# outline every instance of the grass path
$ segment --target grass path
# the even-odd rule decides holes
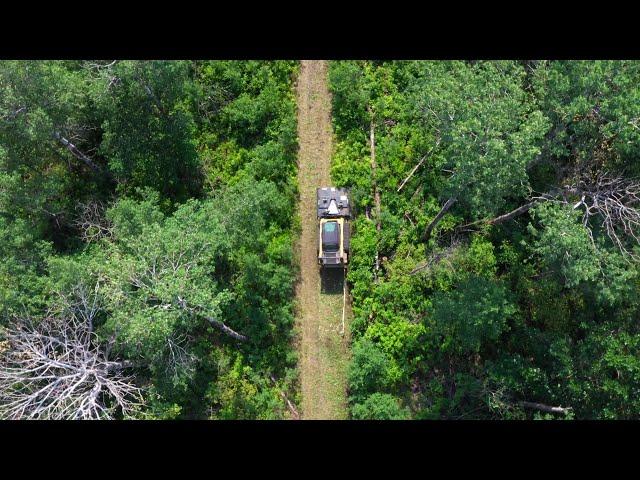
[[[321,278],[317,262],[317,249],[316,187],[331,185],[329,170],[332,150],[331,97],[328,87],[328,66],[326,61],[302,61],[297,85],[299,154],[298,159],[298,177],[300,192],[300,204],[298,209],[301,219],[301,235],[297,247],[301,270],[296,290],[297,304],[297,321],[299,362],[302,400],[301,413],[303,419],[347,419],[346,382],[346,369],[348,362],[348,326],[350,315],[348,300],[345,318],[345,332],[342,336],[343,275],[341,270]]]

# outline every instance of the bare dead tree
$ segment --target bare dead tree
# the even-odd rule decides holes
[[[106,206],[100,201],[92,200],[84,203],[78,203],[76,206],[77,215],[73,223],[80,231],[80,235],[83,241],[89,243],[97,241],[103,238],[112,238],[114,229],[113,225],[106,217]]]
[[[4,347],[0,349],[0,417],[8,419],[111,419],[120,411],[126,417],[141,403],[141,390],[135,386],[131,377],[125,376],[122,372],[128,365],[124,362],[110,361],[93,333],[93,321],[99,310],[96,298],[98,287],[92,292],[80,286],[72,294],[61,297],[61,308],[48,313],[46,317],[38,322],[28,319],[16,319],[4,333]]]
[[[593,235],[590,221],[595,218],[601,221],[601,226],[611,240],[625,256],[634,260],[640,260],[639,256],[630,250],[629,243],[640,244],[640,181],[633,179],[626,179],[619,175],[613,176],[605,172],[592,177],[584,176],[573,184],[565,186],[564,190],[568,193],[578,197],[579,201],[573,205],[573,209],[583,208],[583,224],[593,241]],[[564,198],[562,203],[568,203],[568,199]]]

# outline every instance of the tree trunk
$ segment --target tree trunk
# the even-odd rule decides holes
[[[423,235],[423,239],[425,242],[428,241],[432,232],[435,227],[440,221],[446,213],[453,205],[457,201],[457,197],[452,197],[447,200],[443,206],[440,211],[432,221],[427,227]]]

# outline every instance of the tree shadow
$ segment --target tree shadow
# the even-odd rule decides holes
[[[325,268],[327,269],[320,269],[321,285],[321,293],[326,294],[342,294],[344,286],[344,270],[341,268],[331,269]]]

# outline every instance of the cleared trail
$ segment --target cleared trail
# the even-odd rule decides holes
[[[302,400],[301,411],[302,419],[347,419],[346,382],[346,370],[349,358],[348,339],[351,314],[347,291],[344,333],[342,324],[344,279],[342,270],[321,277],[317,262],[317,249],[316,187],[332,185],[329,172],[332,149],[331,96],[328,87],[328,66],[326,61],[302,61],[297,85],[299,154],[298,159],[298,177],[300,192],[300,204],[298,209],[301,223],[301,234],[297,247],[301,267],[300,276],[296,289],[298,345]]]

